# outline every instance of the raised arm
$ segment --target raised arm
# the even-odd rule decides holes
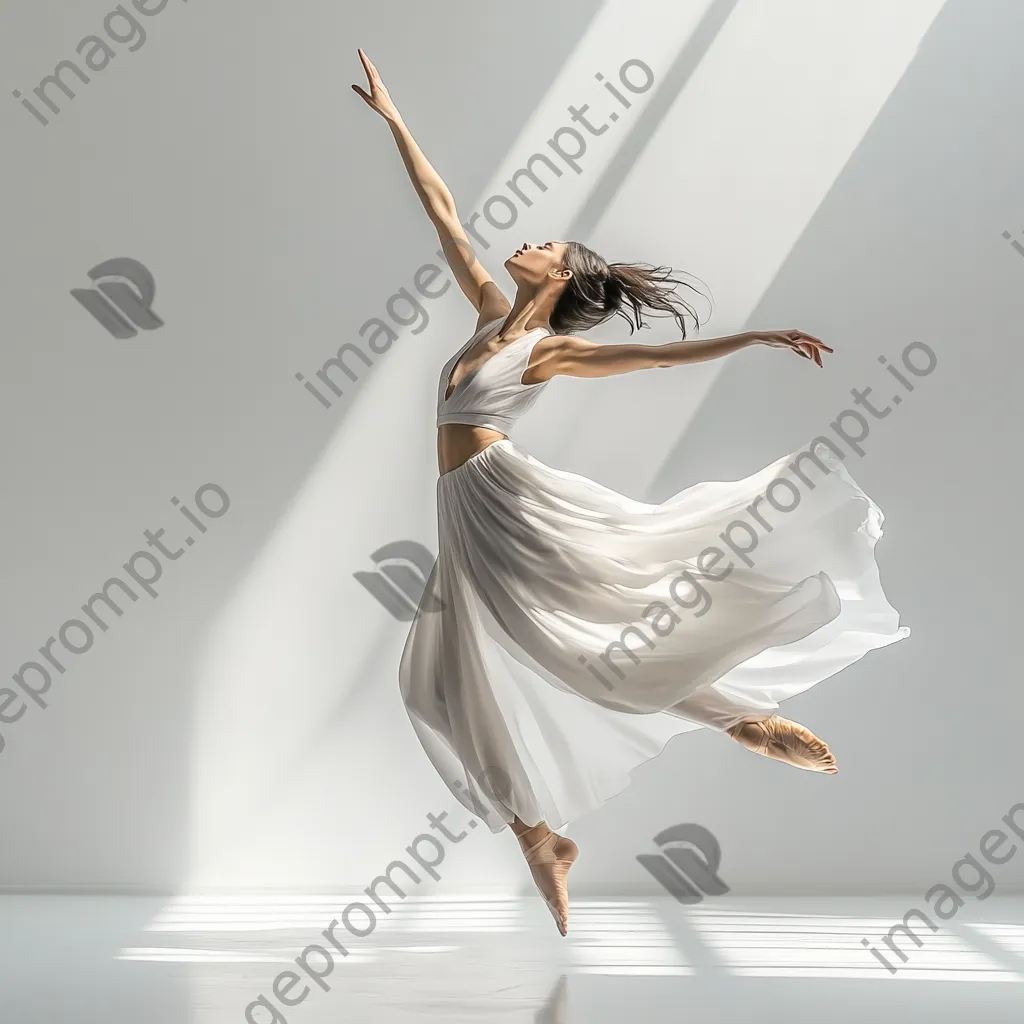
[[[657,367],[669,367],[714,359],[759,344],[790,349],[803,358],[812,359],[820,368],[822,351],[832,353],[832,349],[816,338],[799,330],[762,332],[752,331],[720,338],[696,341],[685,340],[661,345],[625,344],[601,344],[571,335],[552,336],[542,341],[541,359],[530,374],[531,380],[544,380],[556,375],[597,378]]]
[[[480,315],[479,326],[509,312],[511,305],[479,261],[462,227],[453,196],[440,176],[427,159],[404,122],[373,64],[360,48],[359,56],[367,75],[370,93],[353,84],[352,88],[378,113],[386,120],[393,134],[409,176],[427,214],[438,233],[446,258],[461,289]]]

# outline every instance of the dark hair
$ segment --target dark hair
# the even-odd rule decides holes
[[[619,314],[630,324],[630,331],[649,326],[643,322],[642,313],[646,309],[649,315],[674,317],[686,338],[686,317],[691,317],[699,328],[700,322],[692,307],[675,293],[676,286],[693,287],[672,276],[672,268],[636,263],[609,263],[597,253],[578,242],[569,241],[563,256],[563,266],[572,271],[572,276],[553,308],[549,321],[556,333],[570,333],[589,330]]]

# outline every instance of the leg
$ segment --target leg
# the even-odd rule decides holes
[[[725,733],[753,752],[775,759],[799,768],[829,774],[837,774],[835,759],[827,745],[804,726],[780,717],[769,710],[744,703],[711,685],[703,688],[668,710],[672,713],[706,727]]]
[[[537,888],[553,916],[562,935],[567,935],[568,900],[566,879],[568,872],[578,855],[578,848],[572,840],[554,833],[543,821],[535,826],[528,826],[516,817],[511,826],[518,839]]]

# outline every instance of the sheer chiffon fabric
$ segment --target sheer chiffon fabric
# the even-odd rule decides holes
[[[674,735],[701,727],[723,730],[743,720],[769,717],[785,701],[877,649],[909,635],[881,588],[875,556],[884,516],[827,446],[792,453],[743,480],[695,484],[659,504],[640,503],[580,475],[546,466],[509,438],[494,443],[437,481],[439,551],[403,652],[399,674],[404,703],[428,757],[457,798],[498,832],[516,816],[529,825],[544,821],[555,829],[603,804],[629,784],[631,770],[658,754]]]

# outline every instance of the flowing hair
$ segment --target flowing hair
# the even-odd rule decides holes
[[[696,291],[693,286],[674,276],[672,268],[639,263],[609,263],[597,253],[578,242],[569,241],[562,262],[564,267],[572,271],[572,276],[553,308],[549,323],[557,333],[566,334],[588,330],[619,315],[630,324],[630,332],[650,325],[643,322],[642,314],[646,311],[651,317],[671,317],[676,320],[685,340],[687,316],[699,327],[700,321],[692,306],[675,293],[678,286],[684,286]]]

